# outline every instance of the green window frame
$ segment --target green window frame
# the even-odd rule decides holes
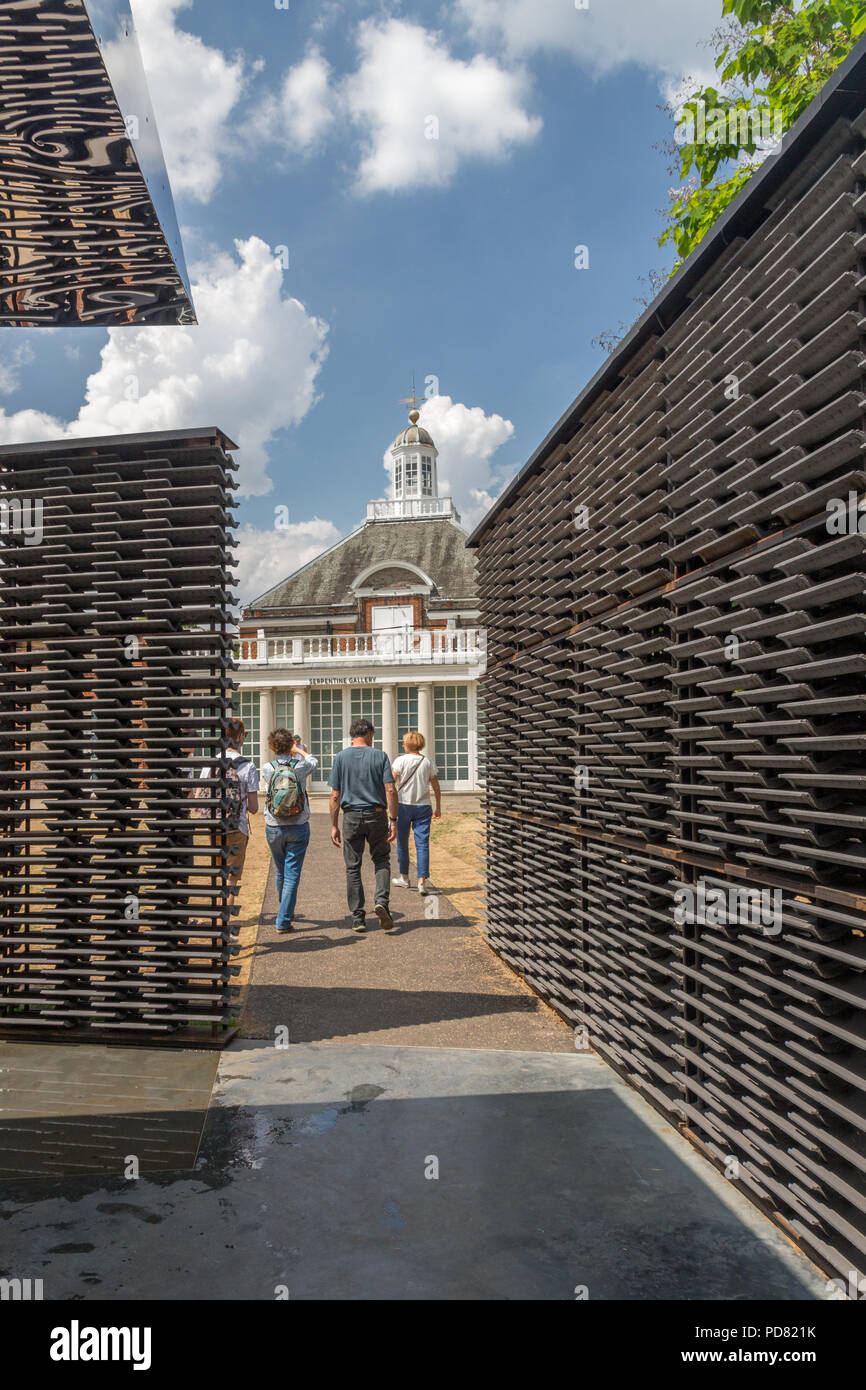
[[[397,722],[398,752],[402,752],[402,743],[404,735],[411,730],[418,730],[418,686],[398,686],[396,691],[397,701]]]
[[[373,746],[382,749],[382,692],[380,687],[372,686],[352,686],[351,691],[350,709],[351,713],[350,720],[362,717],[368,718],[374,725],[374,733]]]
[[[336,755],[344,745],[343,688],[313,688],[310,693],[310,750],[320,763],[315,778],[320,781],[327,781]]]
[[[436,685],[434,689],[434,731],[436,762],[441,780],[456,783],[470,781],[469,714],[469,693],[467,685]]]
[[[258,764],[260,760],[260,707],[259,692],[255,690],[241,690],[234,693],[232,704],[234,716],[241,719],[246,727],[246,738],[243,750],[244,754]]]
[[[295,732],[292,722],[294,718],[294,696],[292,691],[284,689],[277,689],[273,691],[274,729],[285,729]]]

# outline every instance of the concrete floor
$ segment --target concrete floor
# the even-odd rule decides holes
[[[46,1300],[141,1299],[273,1300],[281,1292],[294,1300],[571,1300],[582,1285],[595,1300],[807,1300],[825,1297],[825,1279],[654,1112],[594,1057],[574,1054],[303,1043],[283,1050],[265,1042],[243,1041],[223,1054],[197,1170],[129,1181],[80,1178],[11,1184],[0,1190],[4,1274],[43,1279]]]
[[[0,1186],[0,1277],[43,1279],[45,1300],[364,1300],[573,1300],[580,1289],[596,1300],[806,1300],[827,1298],[825,1277],[598,1058],[574,1052],[572,1032],[507,969],[444,897],[432,908],[415,894],[395,889],[391,907],[401,931],[387,937],[375,922],[360,940],[347,930],[342,859],[317,815],[301,890],[299,932],[280,939],[266,916],[259,932],[244,1024],[248,1036],[222,1053],[197,1160],[171,1150],[180,1135],[193,1140],[202,1105],[199,1054],[164,1052],[141,1072],[117,1052],[101,1062],[94,1048],[47,1048],[38,1062],[43,1079],[22,1104],[0,1075],[0,1139],[7,1128],[7,1176],[20,1171],[20,1130],[38,1120],[54,1166]],[[91,1176],[63,1176],[57,1141],[71,1126]],[[120,1176],[129,1154],[147,1156],[138,1179]],[[27,1057],[8,1046],[20,1063],[7,1074],[25,1077]],[[281,1024],[288,1030],[289,1047],[275,1046]]]

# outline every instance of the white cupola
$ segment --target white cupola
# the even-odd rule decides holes
[[[392,479],[391,496],[394,501],[429,500],[438,499],[438,485],[437,468],[438,452],[429,432],[418,424],[420,411],[413,408],[409,414],[409,424],[398,436],[391,447],[392,465]]]
[[[460,517],[451,497],[439,497],[438,451],[429,432],[419,424],[420,412],[417,406],[413,387],[413,398],[403,404],[411,404],[408,424],[389,447],[391,482],[389,498],[367,502],[367,521],[437,520],[449,518],[459,525]]]

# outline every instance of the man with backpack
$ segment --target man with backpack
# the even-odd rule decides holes
[[[310,809],[306,786],[307,776],[318,767],[318,760],[306,752],[298,736],[281,729],[270,733],[267,746],[275,756],[262,770],[266,794],[264,814],[267,840],[275,868],[277,896],[279,903],[276,925],[277,934],[291,933],[302,868],[310,838]]]
[[[212,808],[194,808],[193,817],[211,819],[215,815],[221,818],[223,858],[228,870],[228,893],[227,904],[230,917],[236,914],[235,900],[245,860],[250,831],[249,816],[258,813],[259,772],[253,761],[242,756],[241,750],[246,736],[246,729],[242,720],[228,720],[224,732],[227,744],[226,753],[225,784],[216,814]],[[203,786],[195,791],[196,800],[213,800],[219,796],[220,788],[216,786]],[[221,769],[217,767],[203,767],[199,778],[209,781],[219,778]]]

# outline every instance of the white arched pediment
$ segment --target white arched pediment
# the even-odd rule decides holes
[[[362,570],[351,583],[350,587],[354,593],[369,592],[376,590],[376,577],[378,573],[393,575],[394,571],[401,571],[417,582],[411,587],[417,590],[423,589],[431,593],[435,586],[433,580],[419,567],[407,561],[388,558],[378,561]],[[389,583],[386,588],[394,587]]]

